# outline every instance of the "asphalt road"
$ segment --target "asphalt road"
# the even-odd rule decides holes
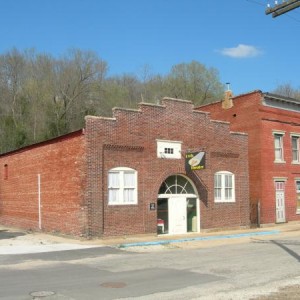
[[[175,244],[157,248],[149,247],[122,249],[112,247],[98,247],[85,249],[16,255],[0,255],[0,299],[10,300],[49,299],[87,300],[112,299],[240,299],[255,299],[261,296],[276,292],[278,288],[300,284],[300,233],[296,231],[278,235],[261,237],[254,237],[243,243],[230,243],[208,247],[178,248]]]

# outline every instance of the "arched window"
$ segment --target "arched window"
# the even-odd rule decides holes
[[[219,171],[221,172],[216,172],[214,178],[214,198],[215,202],[235,202],[235,178],[233,173],[226,171]]]
[[[110,170],[108,174],[108,205],[120,205],[137,204],[137,171],[130,168],[121,167],[115,168]]]
[[[159,194],[195,194],[195,192],[194,188],[191,183],[188,179],[182,176],[178,175],[172,175],[165,180],[161,186],[159,192]]]

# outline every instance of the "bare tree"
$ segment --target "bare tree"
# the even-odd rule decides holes
[[[196,61],[192,61],[191,63],[184,63],[173,66],[170,72],[167,76],[165,80],[165,92],[168,96],[192,100],[195,104],[199,104],[208,103],[217,99],[221,98],[224,90],[224,86],[220,82],[218,73],[216,69],[212,68],[208,69],[203,65]]]
[[[105,62],[98,58],[96,54],[89,51],[85,52],[74,49],[69,51],[68,55],[61,59],[55,62],[53,73],[54,73],[52,85],[53,93],[53,111],[55,118],[55,122],[51,124],[55,125],[56,135],[63,134],[81,125],[82,127],[83,118],[78,122],[79,118],[84,116],[86,105],[91,101],[92,89],[97,87],[99,90],[99,85],[102,85],[106,74],[107,66]]]
[[[293,87],[292,86],[290,83],[283,83],[285,84],[280,84],[273,92],[273,93],[288,97],[298,99],[300,100],[300,89],[297,89]]]

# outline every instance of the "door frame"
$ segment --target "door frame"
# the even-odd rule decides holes
[[[285,223],[286,221],[286,217],[285,198],[285,191],[286,179],[276,179],[274,180],[275,190],[275,223]],[[279,193],[282,193],[282,197],[280,205],[279,206],[277,195],[278,197]],[[281,216],[279,216],[279,211],[281,214]]]
[[[197,228],[196,233],[200,233],[200,203],[199,198],[197,195],[193,194],[159,194],[157,198],[158,199],[168,199],[168,202],[170,198],[176,199],[177,198],[185,198],[186,201],[188,198],[192,198],[196,199],[196,204]],[[169,211],[168,209],[168,217],[170,223],[170,218]],[[187,232],[187,230],[186,229],[186,234],[193,233],[195,233],[196,232]],[[169,207],[169,204],[168,205]],[[187,219],[187,216],[186,217]]]
[[[200,218],[201,220],[200,213],[200,204],[199,197],[197,193],[197,190],[192,180],[187,176],[183,174],[171,174],[162,182],[161,186],[162,188],[164,183],[166,186],[165,192],[161,193],[159,193],[157,197],[157,201],[160,199],[167,199],[168,203],[170,198],[174,198],[178,197],[185,198],[185,202],[187,203],[187,198],[192,198],[196,199],[196,216],[197,224],[195,233],[196,232],[200,233]],[[177,181],[179,176],[180,177],[184,178],[189,185],[188,186],[186,182],[183,186],[181,182]],[[170,217],[172,218],[173,217],[169,215],[169,208],[168,211],[168,226],[169,228],[170,221]],[[170,181],[166,183],[169,178],[174,177],[175,181],[174,182]],[[187,232],[188,227],[186,227],[186,232],[184,233],[189,233],[191,232]],[[187,218],[187,211],[186,212],[186,220]],[[169,202],[168,204],[168,209],[169,207]],[[187,210],[187,206],[186,205],[186,210]]]

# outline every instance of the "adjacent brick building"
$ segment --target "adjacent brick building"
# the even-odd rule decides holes
[[[91,237],[154,233],[162,233],[177,234],[208,229],[249,226],[248,145],[248,134],[231,132],[227,122],[211,120],[209,113],[196,111],[191,101],[163,98],[161,105],[142,103],[137,110],[117,108],[113,110],[113,118],[87,116],[85,129],[51,140],[0,155],[0,164],[3,169],[0,185],[0,223],[39,230]]]
[[[300,101],[298,100],[259,91],[254,91],[250,93],[232,97],[231,92],[228,91],[224,101],[206,105],[198,108],[199,110],[210,112],[212,118],[218,119],[230,122],[230,126],[231,130],[246,132],[249,136],[249,167],[250,185],[251,219],[253,223],[269,224],[272,223],[281,223],[291,221],[300,221],[300,148],[299,143],[300,139]]]

